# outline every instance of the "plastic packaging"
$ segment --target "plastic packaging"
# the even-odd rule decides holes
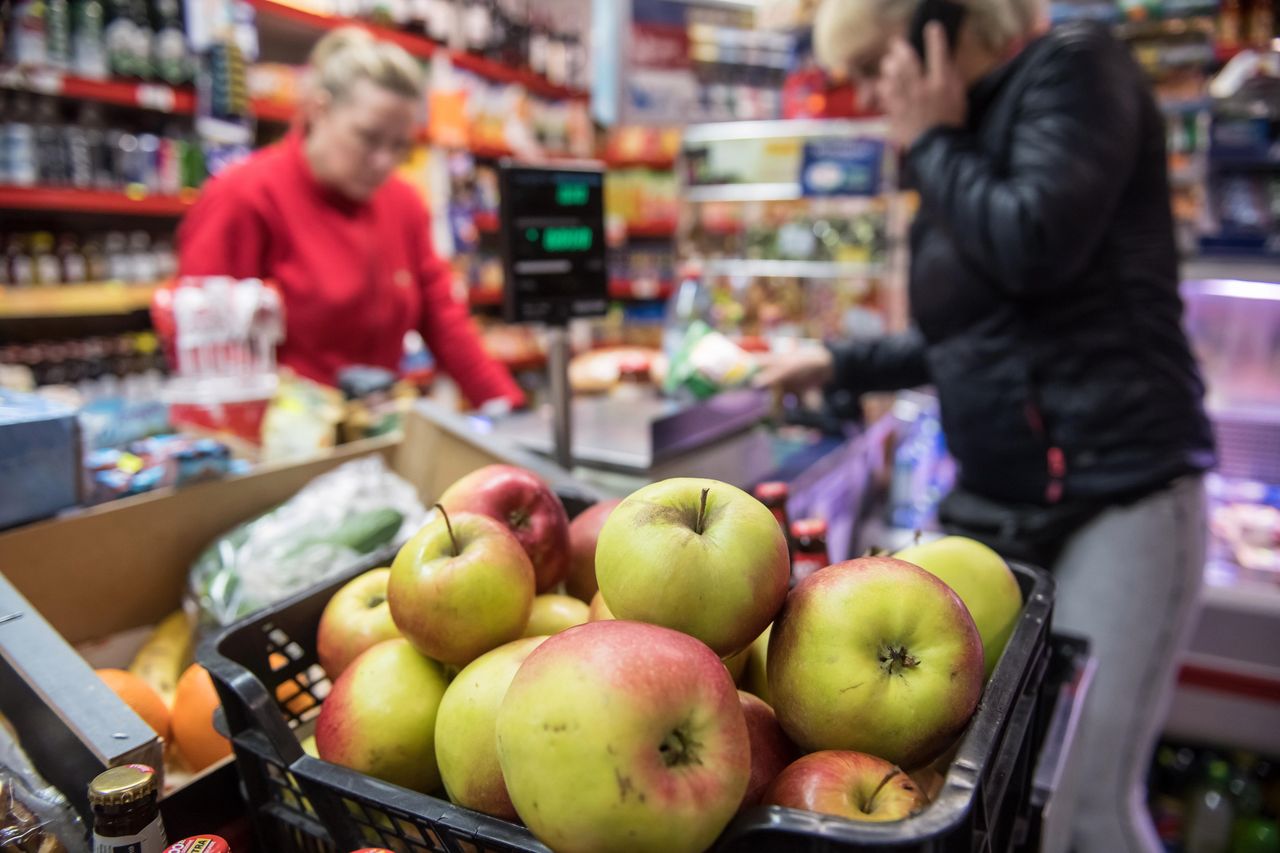
[[[60,792],[46,783],[36,771],[17,742],[16,736],[0,716],[0,850],[18,853],[88,853],[87,833],[81,820]]]
[[[404,540],[422,526],[426,513],[413,486],[389,471],[380,456],[354,460],[313,480],[285,503],[215,540],[195,561],[189,576],[189,596],[203,626],[226,625],[355,566],[364,556]]]

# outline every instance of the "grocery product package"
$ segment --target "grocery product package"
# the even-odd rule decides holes
[[[62,794],[43,780],[17,742],[16,735],[4,719],[0,717],[0,850],[18,853],[88,853],[87,834],[83,823]]]
[[[711,397],[723,390],[744,385],[757,370],[757,364],[752,356],[723,334],[713,329],[704,321],[695,319],[688,327],[681,343],[671,360],[665,382],[665,389],[669,394],[684,388],[700,400]]]
[[[422,527],[426,513],[413,486],[390,471],[379,455],[354,460],[314,479],[285,503],[219,537],[198,557],[189,575],[189,605],[196,610],[201,627],[223,626],[353,567],[365,556],[400,542]]]

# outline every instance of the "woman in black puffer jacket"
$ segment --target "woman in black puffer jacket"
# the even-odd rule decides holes
[[[1161,114],[1128,50],[1101,27],[1079,23],[1047,31],[1037,0],[960,0],[966,12],[953,50],[939,24],[925,28],[926,61],[903,39],[916,0],[824,0],[813,35],[820,61],[865,85],[886,112],[891,140],[903,150],[907,179],[921,198],[911,237],[911,331],[888,338],[837,345],[768,361],[761,375],[762,384],[824,385],[837,397],[930,384],[937,388],[948,445],[959,464],[959,485],[941,508],[944,524],[1015,556],[1053,567],[1059,586],[1054,625],[1089,635],[1100,664],[1080,747],[1085,751],[1075,847],[1090,853],[1159,850],[1142,797],[1146,769],[1171,696],[1176,660],[1193,623],[1204,561],[1205,534],[1202,474],[1214,461],[1212,435],[1202,406],[1203,384],[1184,332]]]

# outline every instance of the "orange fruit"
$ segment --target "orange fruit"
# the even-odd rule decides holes
[[[164,701],[154,689],[143,679],[125,670],[108,668],[95,670],[96,674],[106,683],[108,687],[156,732],[159,736],[167,741],[170,736],[171,715]]]
[[[216,731],[213,725],[213,713],[221,706],[212,679],[203,667],[193,663],[177,681],[172,714],[172,723],[174,740],[188,765],[196,773],[231,753],[231,743]]]

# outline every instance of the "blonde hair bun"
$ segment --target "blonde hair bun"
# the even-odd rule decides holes
[[[424,78],[421,66],[410,54],[398,45],[378,39],[368,31],[358,26],[344,26],[330,32],[318,41],[311,52],[309,60],[313,83],[339,99],[345,97],[357,80],[364,79],[393,92],[417,100],[423,96]]]

